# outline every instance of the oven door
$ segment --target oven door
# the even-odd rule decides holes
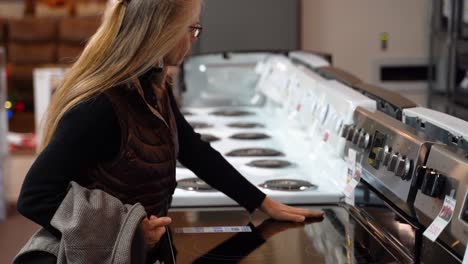
[[[374,189],[367,183],[363,179],[355,191],[355,206],[347,206],[351,216],[374,237],[377,241],[402,263],[419,263],[420,257],[420,247],[422,235],[422,231],[419,225],[415,222],[413,218],[407,215]]]

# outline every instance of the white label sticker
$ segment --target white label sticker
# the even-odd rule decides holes
[[[353,149],[349,149],[348,153],[347,166],[347,179],[346,186],[344,190],[345,200],[346,203],[353,206],[355,202],[354,199],[354,191],[358,184],[359,184],[361,176],[362,166],[360,163],[356,163],[356,158],[357,152]]]
[[[359,183],[361,178],[362,166],[360,163],[357,163],[355,167],[354,173],[352,178],[350,180],[345,188],[344,195],[345,193],[345,202],[350,205],[354,207],[355,201],[355,195],[354,193],[356,188]]]
[[[347,183],[349,183],[353,177],[355,168],[356,160],[356,156],[357,154],[355,150],[350,148],[348,151],[347,164],[347,169],[348,167],[347,174]]]
[[[176,228],[175,231],[177,233],[184,233],[188,234],[193,233],[231,233],[248,232],[252,232],[251,228],[248,226],[218,226],[216,227],[190,227]]]
[[[456,204],[456,200],[452,197],[448,195],[445,198],[444,203],[441,210],[436,218],[423,234],[426,237],[433,242],[435,241],[449,223],[451,220],[454,213],[455,206]]]
[[[360,181],[361,176],[362,166],[361,164],[357,163],[354,170],[354,173],[351,179],[350,178],[345,189],[345,195],[348,197],[353,195],[354,193],[355,188],[356,188]]]

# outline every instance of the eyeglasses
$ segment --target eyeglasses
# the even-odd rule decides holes
[[[203,27],[199,24],[197,24],[193,26],[189,26],[190,32],[191,33],[193,38],[199,38],[200,35],[203,29]]]

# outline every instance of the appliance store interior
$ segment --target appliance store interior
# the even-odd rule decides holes
[[[468,263],[468,0],[157,0],[80,0],[0,0],[0,263],[154,263],[427,263]],[[178,35],[181,19],[191,23],[183,38]],[[182,51],[181,61],[171,62],[172,50]],[[117,15],[121,26],[114,29]]]

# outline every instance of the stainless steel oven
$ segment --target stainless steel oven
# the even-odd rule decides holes
[[[371,112],[358,108],[355,114],[355,126],[344,127],[342,135],[348,139],[345,151],[348,155],[354,150],[357,154],[356,161],[362,166],[361,183],[357,188],[354,206],[349,206],[349,211],[364,226],[379,239],[379,241],[403,263],[461,263],[466,247],[468,232],[465,216],[466,196],[468,177],[468,160],[465,150],[438,142],[430,135],[407,125],[380,112]],[[440,213],[445,195],[451,195],[457,200],[452,219],[437,240],[433,243],[423,234]]]

